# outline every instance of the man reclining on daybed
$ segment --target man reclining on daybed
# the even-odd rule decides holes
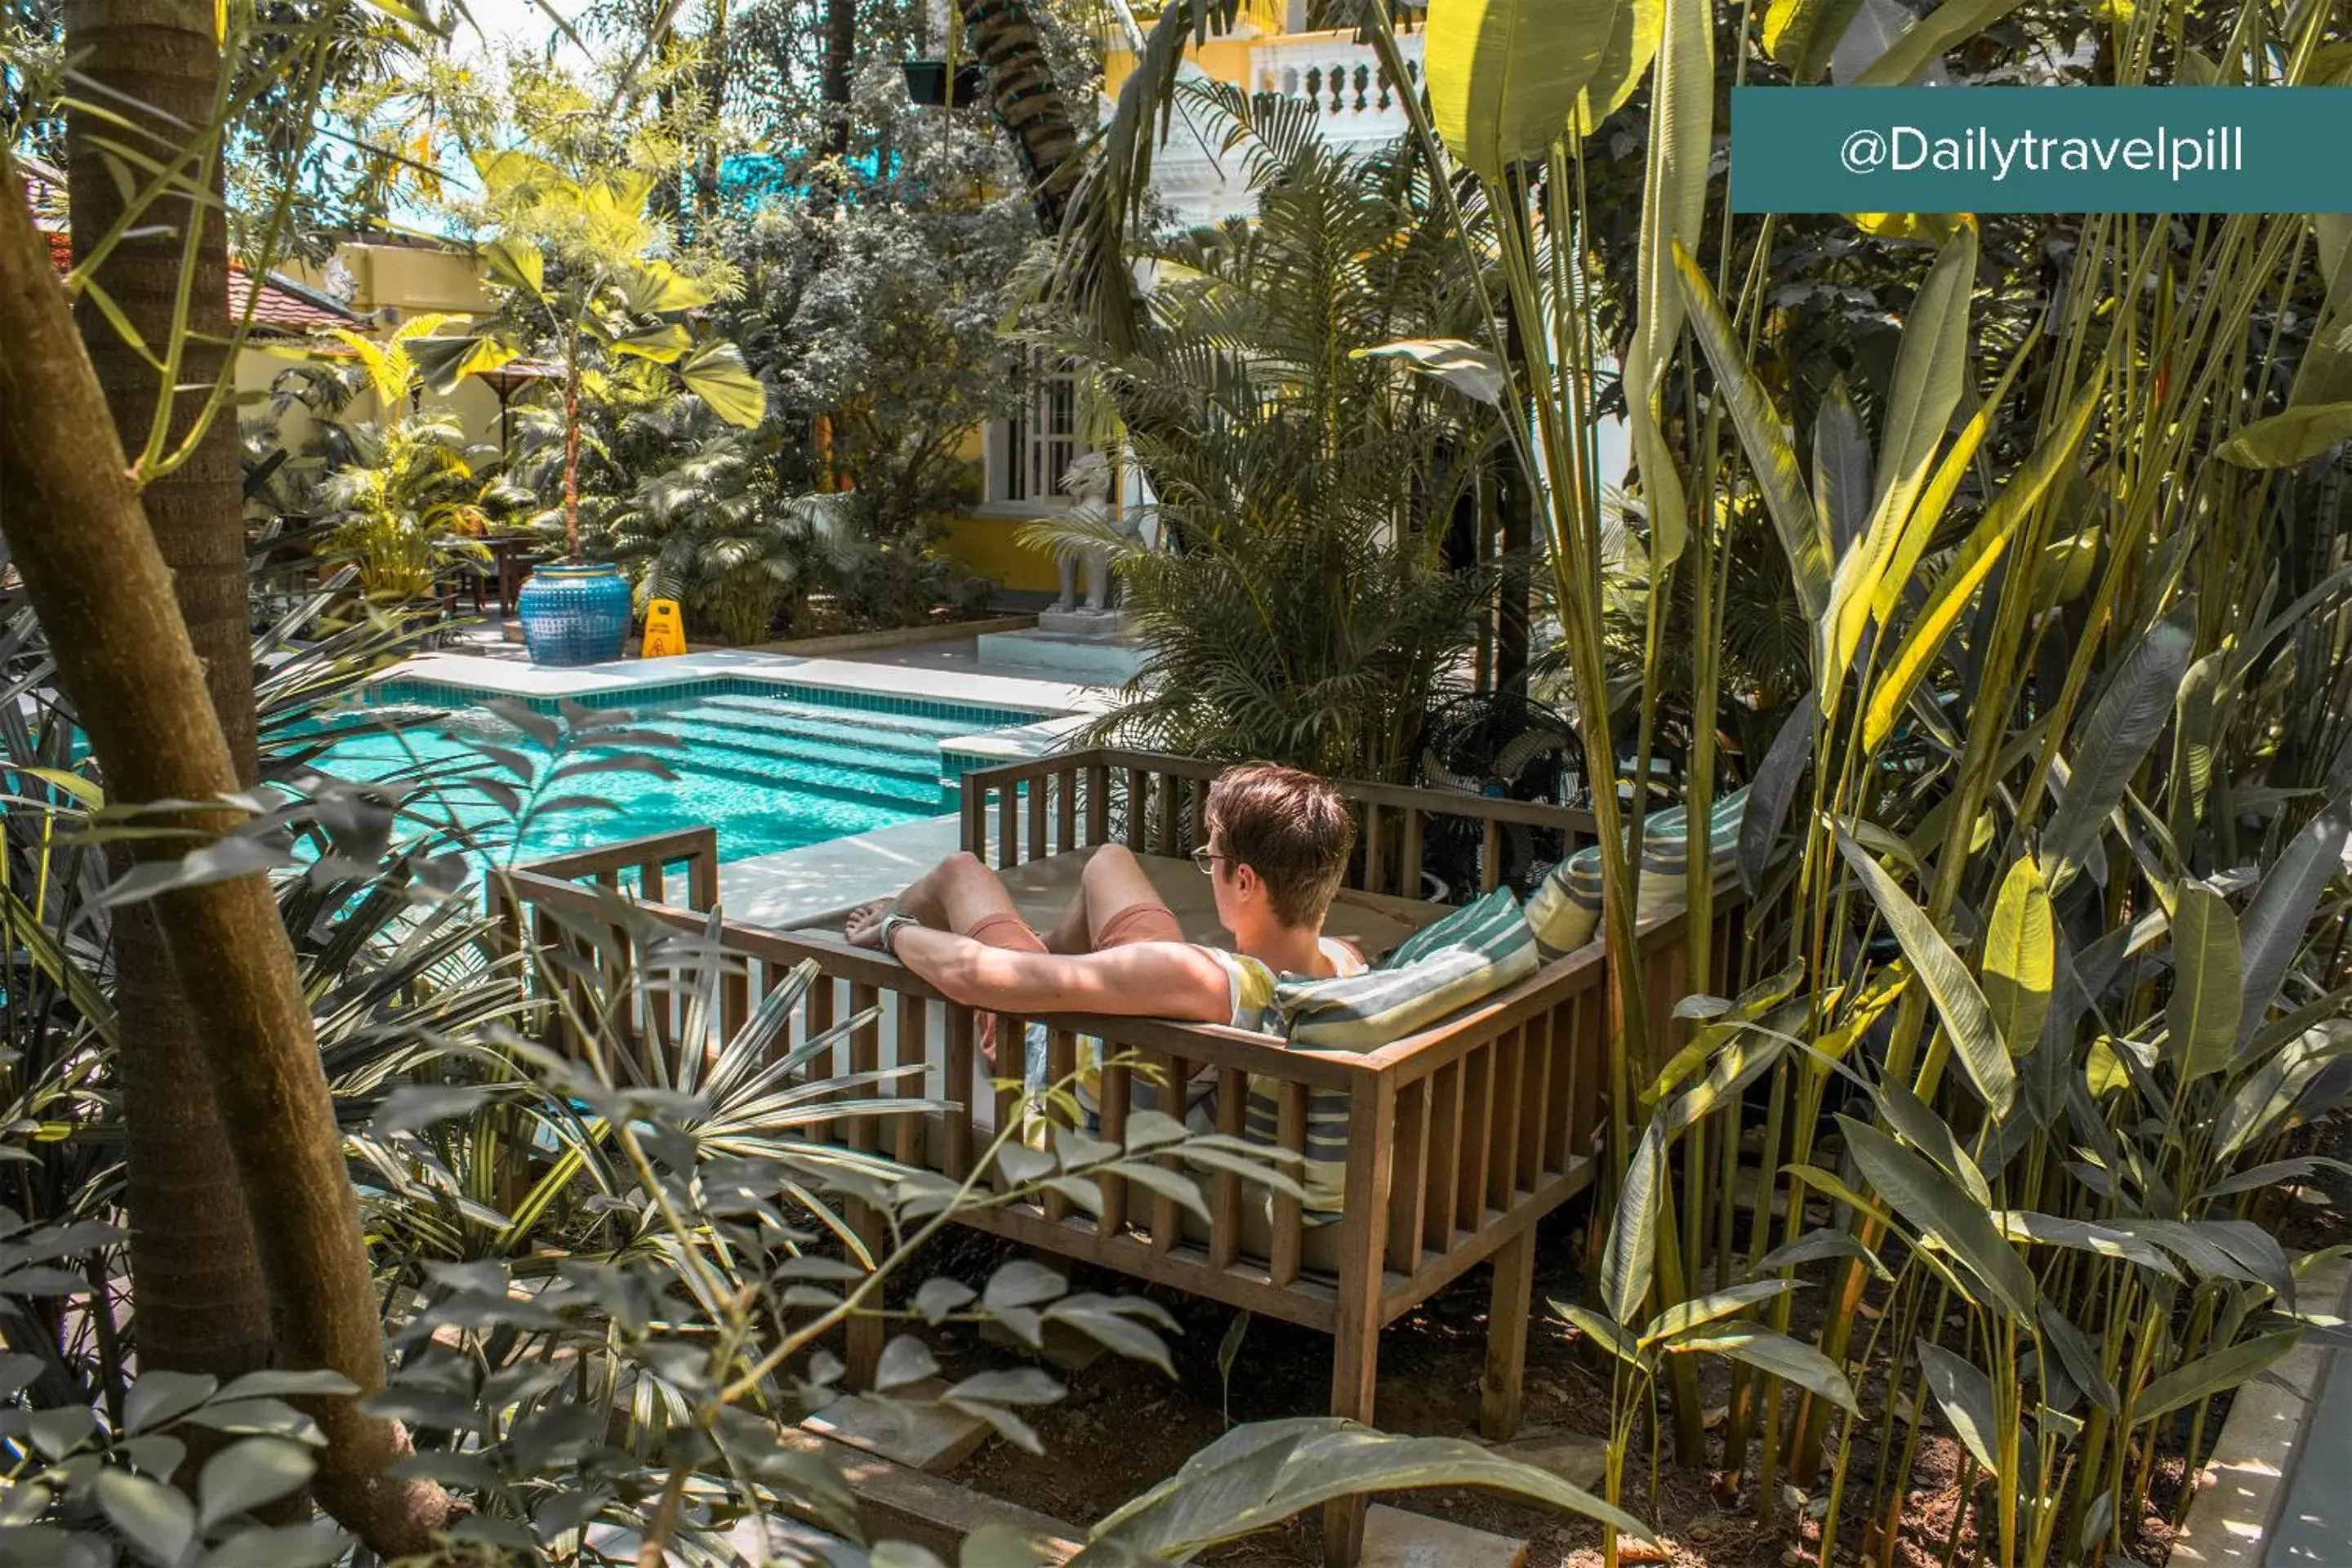
[[[1354,826],[1339,793],[1328,782],[1297,770],[1263,763],[1230,767],[1213,783],[1204,811],[1208,842],[1192,858],[1211,880],[1219,921],[1235,938],[1232,952],[1190,942],[1132,853],[1116,844],[1095,848],[1084,868],[1080,890],[1051,930],[1041,935],[1025,922],[999,876],[969,851],[952,854],[893,900],[871,904],[851,916],[845,935],[856,944],[885,949],[953,1001],[981,1011],[977,1036],[992,1062],[994,1011],[1023,1016],[1066,1013],[1145,1016],[1265,1031],[1278,977],[1332,977],[1362,972],[1365,960],[1350,944],[1321,934],[1326,914],[1344,876],[1354,838]]]

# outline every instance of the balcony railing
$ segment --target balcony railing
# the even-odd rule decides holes
[[[1252,51],[1251,89],[1312,102],[1327,126],[1327,133],[1350,140],[1386,139],[1402,134],[1408,123],[1398,84],[1391,82],[1372,48],[1341,34],[1316,35],[1269,41]],[[1411,79],[1402,90],[1419,90],[1423,37],[1415,33],[1401,36],[1397,41]]]

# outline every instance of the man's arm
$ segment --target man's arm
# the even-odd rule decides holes
[[[977,1008],[1022,1015],[1079,1013],[1168,1018],[1185,1022],[1228,1023],[1232,1016],[1231,981],[1223,966],[1202,948],[1181,942],[1141,942],[1091,953],[1055,954],[995,948],[951,932],[919,926],[903,926],[896,933],[892,947],[901,962],[955,1002]]]

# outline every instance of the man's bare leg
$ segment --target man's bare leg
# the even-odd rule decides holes
[[[853,912],[846,922],[846,933],[852,942],[858,942],[890,911],[904,912],[927,926],[965,934],[1004,915],[1018,913],[1013,899],[997,874],[970,852],[960,851],[946,858],[893,899],[876,900]]]
[[[894,910],[909,915],[927,926],[955,932],[992,946],[1019,951],[1045,951],[1041,939],[1025,922],[1001,878],[982,861],[967,851],[950,855],[893,900],[877,901],[852,913],[844,932],[854,944],[879,946],[878,930],[883,917]],[[990,1063],[997,1061],[997,1016],[984,1011],[975,1018],[975,1043]]]

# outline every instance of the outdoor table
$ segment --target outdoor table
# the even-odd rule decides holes
[[[509,616],[515,615],[520,587],[537,560],[530,553],[537,542],[537,536],[527,532],[487,537],[481,542],[493,556],[498,578],[497,595],[503,614]]]

